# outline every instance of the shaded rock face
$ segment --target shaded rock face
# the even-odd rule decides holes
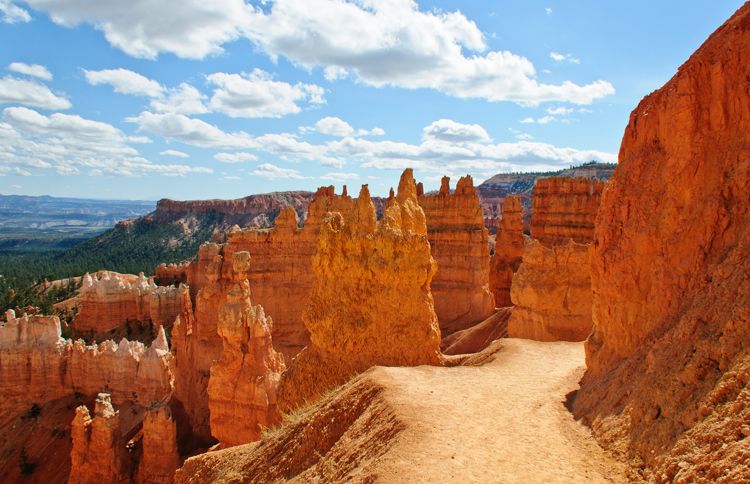
[[[152,279],[144,277],[142,273],[133,281],[117,273],[104,272],[100,276],[87,274],[83,278],[77,305],[78,312],[73,322],[76,333],[89,335],[96,339],[100,338],[107,333],[122,327],[129,322],[151,323],[156,327],[162,326],[170,328],[179,311],[179,297],[177,287],[158,287]]]
[[[497,307],[508,307],[513,305],[510,295],[512,281],[514,273],[518,270],[523,258],[524,246],[523,223],[523,214],[520,196],[507,196],[504,200],[502,215],[495,243],[495,251],[490,261],[490,270],[489,277],[491,290]]]
[[[12,310],[6,313],[6,323],[0,327],[0,394],[4,396],[0,402],[0,422],[27,409],[31,402],[40,404],[76,393],[94,395],[106,388],[115,402],[131,401],[143,405],[168,398],[172,389],[171,358],[164,333],[162,328],[156,340],[147,348],[141,343],[121,340],[119,344],[110,341],[88,346],[81,340],[73,341],[61,338],[60,323],[58,317],[28,316],[16,318]]]
[[[212,366],[208,389],[211,433],[224,447],[228,447],[259,440],[263,428],[268,428],[279,421],[276,399],[276,394],[281,374],[285,368],[283,356],[274,351],[271,338],[273,324],[271,318],[266,316],[263,308],[259,305],[253,306],[250,300],[250,287],[246,280],[233,286],[229,291],[225,301],[219,310],[218,333],[222,341],[223,349],[220,357]]]
[[[589,334],[592,326],[591,312],[592,298],[589,264],[589,245],[576,243],[569,239],[566,245],[546,246],[534,239],[527,238],[522,263],[514,277],[511,292],[511,297],[514,307],[508,323],[508,336],[543,341],[584,341]]]
[[[465,328],[483,320],[493,313],[495,305],[493,297],[489,289],[489,255],[488,232],[485,227],[481,204],[471,176],[465,176],[458,181],[455,191],[451,194],[449,177],[443,177],[440,192],[434,195],[419,194],[418,201],[425,214],[428,238],[433,256],[439,267],[432,280],[431,289],[435,303],[435,309],[442,333],[446,335]]]
[[[531,236],[546,245],[556,245],[571,239],[578,243],[587,244],[593,242],[594,226],[602,191],[607,182],[585,178],[552,177],[537,180],[533,190],[532,201]]]
[[[441,364],[440,333],[429,285],[437,267],[431,256],[424,213],[417,202],[416,186],[410,169],[401,178],[398,195],[389,203],[381,220],[377,222],[367,186],[363,186],[354,211],[350,214],[332,213],[324,219],[316,253],[313,259],[314,284],[310,302],[304,314],[305,324],[310,333],[311,343],[291,363],[287,372],[283,375],[279,392],[279,406],[282,411],[288,411],[310,401],[373,365],[407,366],[425,364]]]
[[[649,465],[647,477],[657,481],[711,481],[721,477],[733,482],[749,481],[747,434],[750,420],[750,278],[750,198],[750,4],[744,4],[733,17],[717,30],[664,87],[645,98],[631,115],[620,150],[620,164],[602,199],[592,259],[593,308],[594,330],[586,344],[587,370],[574,406],[576,415],[585,418],[605,445],[614,443],[637,463]]]
[[[136,482],[140,484],[169,484],[173,482],[173,478],[180,461],[177,448],[177,442],[176,425],[168,405],[157,405],[149,407],[142,425],[142,456],[137,468]]]

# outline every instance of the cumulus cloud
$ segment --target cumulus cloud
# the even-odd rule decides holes
[[[334,136],[342,137],[350,135],[354,133],[354,128],[348,123],[337,117],[332,117],[325,117],[316,122],[315,127],[318,132],[329,135]]]
[[[214,159],[223,163],[231,163],[229,164],[241,163],[249,161],[257,161],[257,156],[251,153],[243,152],[230,153],[226,153],[222,152],[214,155]]]
[[[19,73],[39,78],[46,81],[51,81],[53,77],[49,70],[45,66],[37,64],[29,64],[18,62],[13,62],[8,67],[9,70]]]
[[[264,117],[279,117],[300,112],[301,108],[299,103],[321,104],[325,103],[323,87],[311,84],[299,83],[293,85],[288,83],[274,80],[270,74],[260,69],[255,69],[251,73],[233,74],[220,72],[208,75],[207,80],[216,87],[209,104],[213,111],[224,113],[231,117],[257,118]]]
[[[187,83],[181,83],[179,86],[165,91],[161,97],[151,100],[150,104],[151,108],[158,112],[167,113],[182,114],[186,115],[207,113],[208,109],[205,104],[206,96],[193,86]]]
[[[296,179],[301,179],[310,178],[302,176],[298,170],[279,167],[269,163],[263,163],[265,164],[258,165],[256,169],[250,172],[250,174],[272,180],[289,178]]]
[[[432,123],[423,129],[423,139],[430,140],[430,139],[456,143],[469,142],[487,142],[492,140],[483,127],[477,124],[463,124],[447,119],[441,119]]]
[[[9,0],[0,0],[0,22],[9,24],[30,22],[31,18],[30,14],[24,9],[16,5]]]
[[[126,121],[137,124],[139,131],[147,131],[162,136],[167,139],[179,141],[186,144],[205,148],[212,147],[254,147],[255,143],[250,135],[244,132],[227,133],[216,126],[201,120],[179,114],[167,113],[155,113],[144,111],[137,116],[126,118]]]
[[[15,103],[52,110],[65,110],[72,106],[70,102],[66,97],[54,93],[45,85],[34,80],[20,79],[10,76],[6,76],[0,79],[0,103]]]
[[[580,64],[580,59],[575,57],[570,54],[564,54],[552,51],[554,52],[550,52],[550,58],[556,62],[567,62],[575,64]]]
[[[211,173],[209,168],[175,164],[155,164],[139,155],[137,150],[128,144],[128,137],[120,130],[109,124],[83,118],[79,116],[56,113],[47,116],[26,107],[10,107],[3,110],[0,125],[0,166],[29,171],[33,169],[52,169],[60,175],[74,174],[86,169],[90,175],[139,176],[147,174],[158,174],[170,176],[178,176],[193,173]]]
[[[359,174],[351,172],[329,172],[324,175],[320,176],[320,180],[328,180],[332,181],[343,182],[357,180],[360,178]]]
[[[107,84],[112,86],[115,92],[128,95],[140,95],[150,97],[157,97],[161,95],[163,91],[163,87],[157,82],[135,72],[121,68],[92,71],[83,69],[87,82],[92,85],[96,85]]]
[[[165,150],[160,152],[161,155],[177,157],[182,158],[189,158],[188,154],[181,151],[169,149],[170,150]]]

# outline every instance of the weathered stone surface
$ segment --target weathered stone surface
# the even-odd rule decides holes
[[[112,405],[109,393],[100,393],[97,397],[93,419],[85,405],[77,408],[71,431],[73,444],[71,452],[71,469],[68,482],[72,484],[119,483],[125,483],[130,482],[129,475],[131,462],[127,454],[120,424],[119,412],[115,411]]]
[[[271,339],[273,322],[259,305],[253,306],[250,299],[250,286],[246,280],[231,286],[219,311],[218,330],[223,346],[220,358],[212,365],[208,389],[211,433],[224,447],[228,447],[259,440],[263,428],[268,428],[279,421],[276,400],[276,394],[281,374],[285,368],[283,356],[274,351]]]
[[[156,405],[149,408],[143,421],[142,457],[139,463],[135,481],[139,484],[172,484],[175,471],[179,465],[180,461],[177,448],[177,441],[176,426],[168,405]]]
[[[587,244],[593,240],[594,226],[602,191],[607,182],[585,178],[551,177],[537,180],[533,190],[532,203],[531,236],[546,245],[564,244],[568,239],[572,239],[578,243]]]
[[[440,333],[429,287],[437,266],[431,256],[424,213],[417,203],[416,187],[411,170],[406,170],[400,181],[398,195],[389,202],[382,219],[378,223],[367,187],[363,186],[354,211],[349,215],[333,213],[325,217],[312,267],[315,277],[310,303],[304,313],[305,324],[310,332],[311,342],[291,363],[288,371],[283,375],[279,395],[279,406],[282,411],[287,411],[315,398],[373,365],[403,365],[441,364]]]
[[[495,313],[482,322],[464,330],[456,332],[441,341],[441,349],[445,355],[455,355],[477,353],[485,349],[494,341],[508,336],[508,322],[513,308],[505,308],[498,308]]]
[[[485,319],[493,313],[495,305],[493,297],[489,289],[489,256],[488,233],[485,227],[480,201],[471,176],[464,176],[458,181],[455,191],[451,194],[449,177],[443,177],[440,192],[433,195],[419,194],[418,201],[425,214],[428,238],[433,256],[439,267],[432,280],[431,289],[441,330],[444,335],[463,329]]]
[[[589,334],[592,326],[591,309],[592,302],[591,279],[589,264],[589,245],[576,243],[569,239],[567,245],[546,246],[534,239],[527,238],[522,263],[513,278],[511,297],[514,308],[508,324],[508,336],[543,341],[584,341]]]
[[[512,306],[510,294],[512,280],[522,261],[524,249],[523,214],[520,196],[507,196],[504,200],[502,215],[495,243],[495,251],[490,262],[490,287],[495,299],[495,305],[502,308]]]
[[[104,271],[100,276],[87,274],[83,277],[80,292],[77,298],[78,312],[73,322],[73,326],[78,333],[99,338],[129,322],[151,323],[156,327],[162,326],[170,328],[179,312],[179,299],[177,287],[171,286],[158,288],[152,279],[144,277],[143,273],[136,277],[130,277]]]
[[[734,482],[750,481],[747,422],[750,417],[750,354],[750,278],[750,99],[750,4],[745,4],[730,20],[717,30],[664,87],[645,98],[631,114],[619,155],[620,162],[610,186],[605,190],[597,223],[592,266],[594,330],[586,345],[588,367],[575,403],[575,413],[589,422],[603,444],[622,450],[638,464],[648,465],[647,479],[666,482],[710,482],[719,479]]]

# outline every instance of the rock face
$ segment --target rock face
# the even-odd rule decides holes
[[[211,433],[224,447],[228,447],[259,440],[263,428],[268,428],[279,420],[276,401],[276,394],[281,374],[285,368],[283,356],[274,351],[271,338],[273,324],[271,318],[266,316],[262,307],[252,305],[250,299],[250,286],[246,280],[234,285],[229,291],[223,304],[219,309],[218,332],[223,344],[221,356],[212,366],[208,389]]]
[[[600,202],[601,194],[606,182],[584,178],[552,177],[537,180],[533,190],[532,203],[531,236],[546,245],[554,245],[563,243],[569,238],[579,243],[586,244],[593,242],[594,224]]]
[[[78,312],[72,324],[77,332],[99,338],[129,322],[151,323],[156,327],[162,326],[170,328],[179,311],[179,297],[177,287],[157,287],[152,278],[146,279],[142,273],[132,283],[120,274],[105,272],[100,276],[87,274],[83,277],[80,293],[78,297]]]
[[[71,470],[68,482],[72,484],[85,483],[125,483],[130,482],[129,475],[130,462],[126,451],[120,426],[119,412],[115,411],[112,405],[109,394],[105,393],[100,393],[97,398],[93,419],[85,405],[77,408],[71,431],[73,446],[71,452]]]
[[[656,481],[712,481],[720,478],[735,482],[750,480],[747,438],[750,433],[750,356],[747,345],[750,340],[750,224],[750,90],[750,4],[744,4],[733,17],[717,30],[664,87],[645,98],[632,113],[620,150],[620,164],[610,186],[605,190],[597,223],[592,268],[594,330],[586,345],[588,368],[575,403],[575,413],[590,422],[602,442],[616,445],[635,461],[651,467],[647,477]]]
[[[140,484],[169,484],[173,482],[174,473],[179,464],[179,457],[176,442],[177,444],[176,426],[169,407],[165,405],[157,405],[149,408],[143,421],[142,457],[138,467],[136,482]]]
[[[546,246],[534,239],[527,238],[523,257],[523,261],[513,279],[511,297],[514,307],[508,323],[508,336],[543,341],[584,341],[589,334],[592,326],[591,311],[592,300],[591,279],[589,268],[589,245],[576,243],[569,239],[566,245]]]
[[[435,303],[435,310],[444,336],[482,321],[494,312],[495,303],[489,288],[489,255],[488,232],[485,227],[480,201],[471,176],[465,176],[458,181],[455,192],[451,193],[449,177],[443,177],[440,192],[434,195],[419,194],[418,201],[425,213],[428,238],[433,256],[439,267],[432,281],[431,289]]]
[[[514,273],[518,270],[523,258],[524,246],[523,223],[523,214],[520,196],[507,196],[504,200],[502,215],[495,243],[495,251],[490,262],[490,287],[495,299],[495,305],[502,308],[512,306],[512,301],[510,295],[511,285]]]
[[[96,345],[88,346],[81,340],[73,342],[60,336],[60,322],[57,317],[27,316],[16,318],[12,310],[6,313],[6,323],[0,327],[0,393],[3,397],[0,407],[0,421],[26,410],[31,402],[39,404],[74,394],[95,395],[103,389],[107,389],[116,403],[128,400],[143,405],[168,398],[171,393],[172,375],[170,368],[171,357],[162,327],[157,338],[149,348],[138,342],[130,342],[124,339],[119,344],[109,341]]]
[[[310,333],[310,344],[291,363],[289,369],[283,376],[279,393],[279,406],[282,411],[287,411],[315,398],[373,365],[407,366],[425,364],[441,364],[440,333],[429,284],[437,266],[431,256],[424,213],[417,203],[416,187],[411,170],[406,170],[402,176],[397,197],[389,202],[382,219],[376,223],[375,211],[367,187],[363,186],[351,214],[332,213],[324,219],[316,252],[312,264],[315,281],[309,304],[304,314],[305,324]]]

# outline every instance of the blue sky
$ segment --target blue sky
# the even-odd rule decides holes
[[[280,0],[244,2],[240,0],[132,0],[0,0],[0,193],[130,199],[175,199],[234,198],[256,193],[346,184],[354,189],[367,182],[374,194],[385,195],[404,167],[411,166],[429,190],[438,186],[441,175],[473,175],[477,183],[499,172],[557,169],[595,159],[614,162],[628,115],[642,97],[666,82],[691,53],[744,2],[737,0],[603,2],[599,0],[543,1]]]

